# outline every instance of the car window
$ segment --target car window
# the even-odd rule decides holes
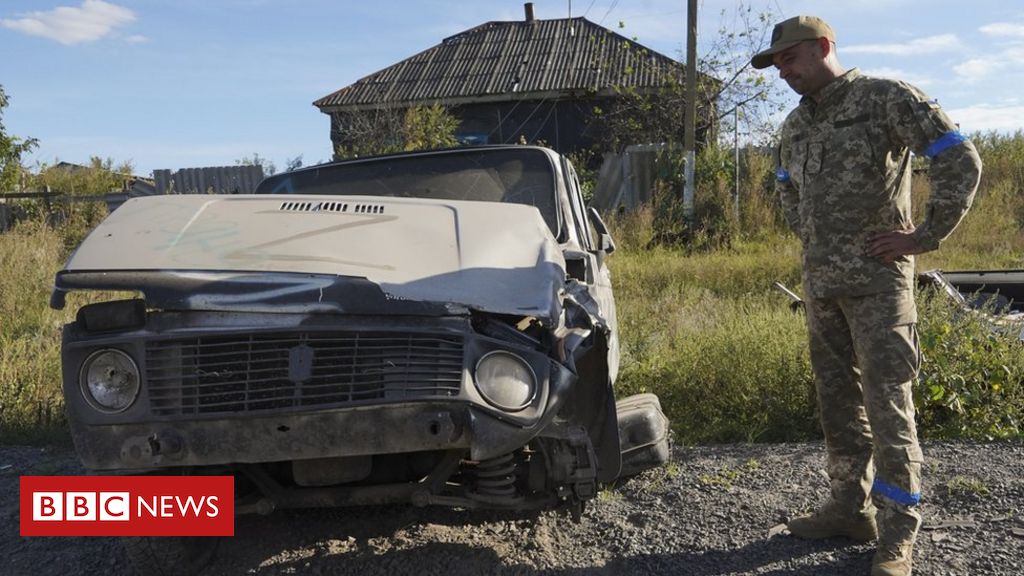
[[[555,171],[547,155],[539,150],[526,148],[475,150],[374,158],[330,164],[272,176],[259,183],[256,194],[296,194],[405,197],[451,200],[462,200],[524,204],[537,207],[554,235],[559,237],[559,224],[555,192]]]
[[[593,250],[593,243],[584,206],[582,200],[582,193],[579,187],[579,182],[577,174],[572,164],[566,159],[563,163],[567,169],[567,185],[574,215],[575,224],[580,242],[583,248],[589,250]]]

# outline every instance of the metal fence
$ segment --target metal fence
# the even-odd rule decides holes
[[[216,167],[182,169],[172,173],[172,170],[154,170],[155,194],[194,194],[198,193],[233,194],[248,194],[254,192],[256,187],[263,178],[263,168],[259,165],[246,166]]]

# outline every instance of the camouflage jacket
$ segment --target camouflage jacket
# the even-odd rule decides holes
[[[962,137],[949,117],[919,90],[903,82],[865,77],[855,68],[824,86],[819,102],[805,96],[786,119],[781,130],[777,184],[788,225],[800,236],[803,246],[803,281],[808,297],[821,298],[865,295],[913,287],[914,257],[904,257],[889,265],[866,255],[866,240],[875,233],[912,227],[910,153],[931,156],[930,172],[931,188],[924,219],[913,234],[924,249],[934,249],[953,231],[970,207],[980,177],[981,161],[972,143]]]

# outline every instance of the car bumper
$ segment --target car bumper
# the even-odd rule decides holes
[[[88,425],[72,421],[72,431],[77,451],[85,467],[91,470],[143,470],[187,466],[209,466],[423,451],[465,449],[473,459],[486,459],[507,453],[528,443],[545,424],[546,418],[531,428],[505,422],[468,404],[436,403],[415,403],[252,417],[108,425]]]

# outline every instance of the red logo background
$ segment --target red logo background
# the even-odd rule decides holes
[[[20,480],[20,530],[22,536],[234,536],[234,478],[230,476],[22,476]],[[75,510],[61,510],[64,520],[34,520],[33,511],[55,513],[54,507],[34,511],[33,493],[58,493],[65,495],[70,492],[79,493],[77,502],[89,505],[75,507],[78,512],[91,511],[91,519],[67,519]],[[100,520],[101,515],[111,518],[125,511],[120,498],[127,492],[127,520],[112,519]],[[151,510],[155,510],[157,517],[152,516]],[[140,505],[140,497],[147,505]]]

